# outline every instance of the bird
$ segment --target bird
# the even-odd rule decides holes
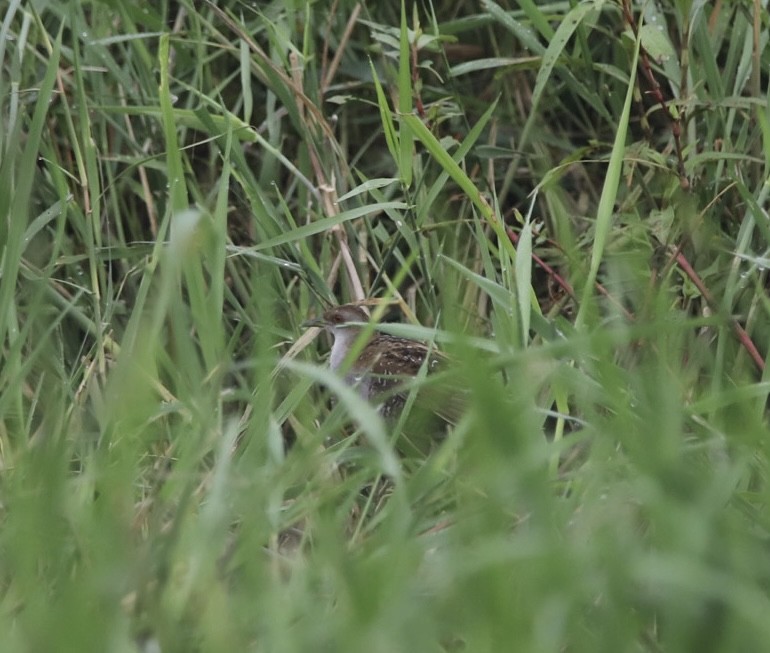
[[[399,337],[372,330],[367,336],[362,336],[370,319],[360,306],[353,304],[345,304],[332,307],[319,316],[304,323],[304,327],[320,327],[330,333],[334,339],[329,357],[329,364],[332,370],[342,374],[345,382],[356,389],[361,397],[377,407],[379,413],[387,421],[392,422],[399,418],[404,408],[409,394],[408,381],[417,377],[426,365],[428,375],[446,368],[449,359],[433,347],[414,339]],[[446,395],[439,399],[433,391],[427,408],[448,423],[456,422],[456,411],[452,411],[452,402],[445,402]],[[349,352],[353,349],[359,353],[349,362]],[[366,342],[359,343],[359,337],[364,337]]]

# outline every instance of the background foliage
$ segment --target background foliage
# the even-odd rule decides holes
[[[769,332],[767,179],[770,156],[768,10],[765,0],[426,2],[159,2],[10,0],[0,24],[0,466],[0,628],[3,651],[480,651],[761,650],[770,637],[767,393],[764,368]],[[301,333],[300,322],[329,304],[374,297],[392,299],[391,332],[434,340],[453,354],[469,397],[467,416],[427,455],[387,429],[355,396],[330,402],[336,382],[323,366],[324,339]]]

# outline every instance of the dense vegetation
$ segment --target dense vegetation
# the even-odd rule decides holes
[[[252,2],[10,0],[0,24],[0,650],[5,651],[707,651],[763,650],[770,639],[770,531],[766,359],[770,339],[768,169],[770,162],[770,23],[765,0],[445,1],[406,3],[339,0]],[[342,392],[322,360],[329,341],[299,327],[326,305],[376,297],[390,332],[434,341],[451,355],[468,396],[466,414],[429,453],[408,447],[357,398]]]

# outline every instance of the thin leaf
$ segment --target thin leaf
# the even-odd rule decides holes
[[[598,207],[589,272],[584,288],[581,302],[576,320],[576,327],[581,327],[585,319],[589,300],[595,284],[612,221],[615,201],[618,190],[623,162],[631,109],[633,102],[635,80],[640,48],[640,42],[637,38],[630,73],[630,81],[628,85],[623,111],[619,120],[615,139],[612,150]]]

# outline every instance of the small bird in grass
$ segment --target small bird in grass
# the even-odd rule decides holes
[[[344,380],[356,389],[363,398],[378,407],[380,414],[388,421],[396,421],[403,410],[409,393],[406,383],[420,374],[425,364],[429,374],[445,368],[449,359],[434,348],[419,341],[372,331],[363,343],[357,342],[370,319],[361,307],[351,304],[330,308],[319,317],[308,321],[303,325],[323,328],[333,336],[334,340],[330,354],[330,368],[337,372],[344,372]],[[431,392],[421,392],[416,403],[423,405],[449,423],[456,423],[459,411],[455,401],[444,392],[436,392],[434,388],[430,388]],[[357,356],[351,361],[347,361],[349,352],[355,347],[359,347]],[[420,395],[428,394],[427,401],[420,401]]]

